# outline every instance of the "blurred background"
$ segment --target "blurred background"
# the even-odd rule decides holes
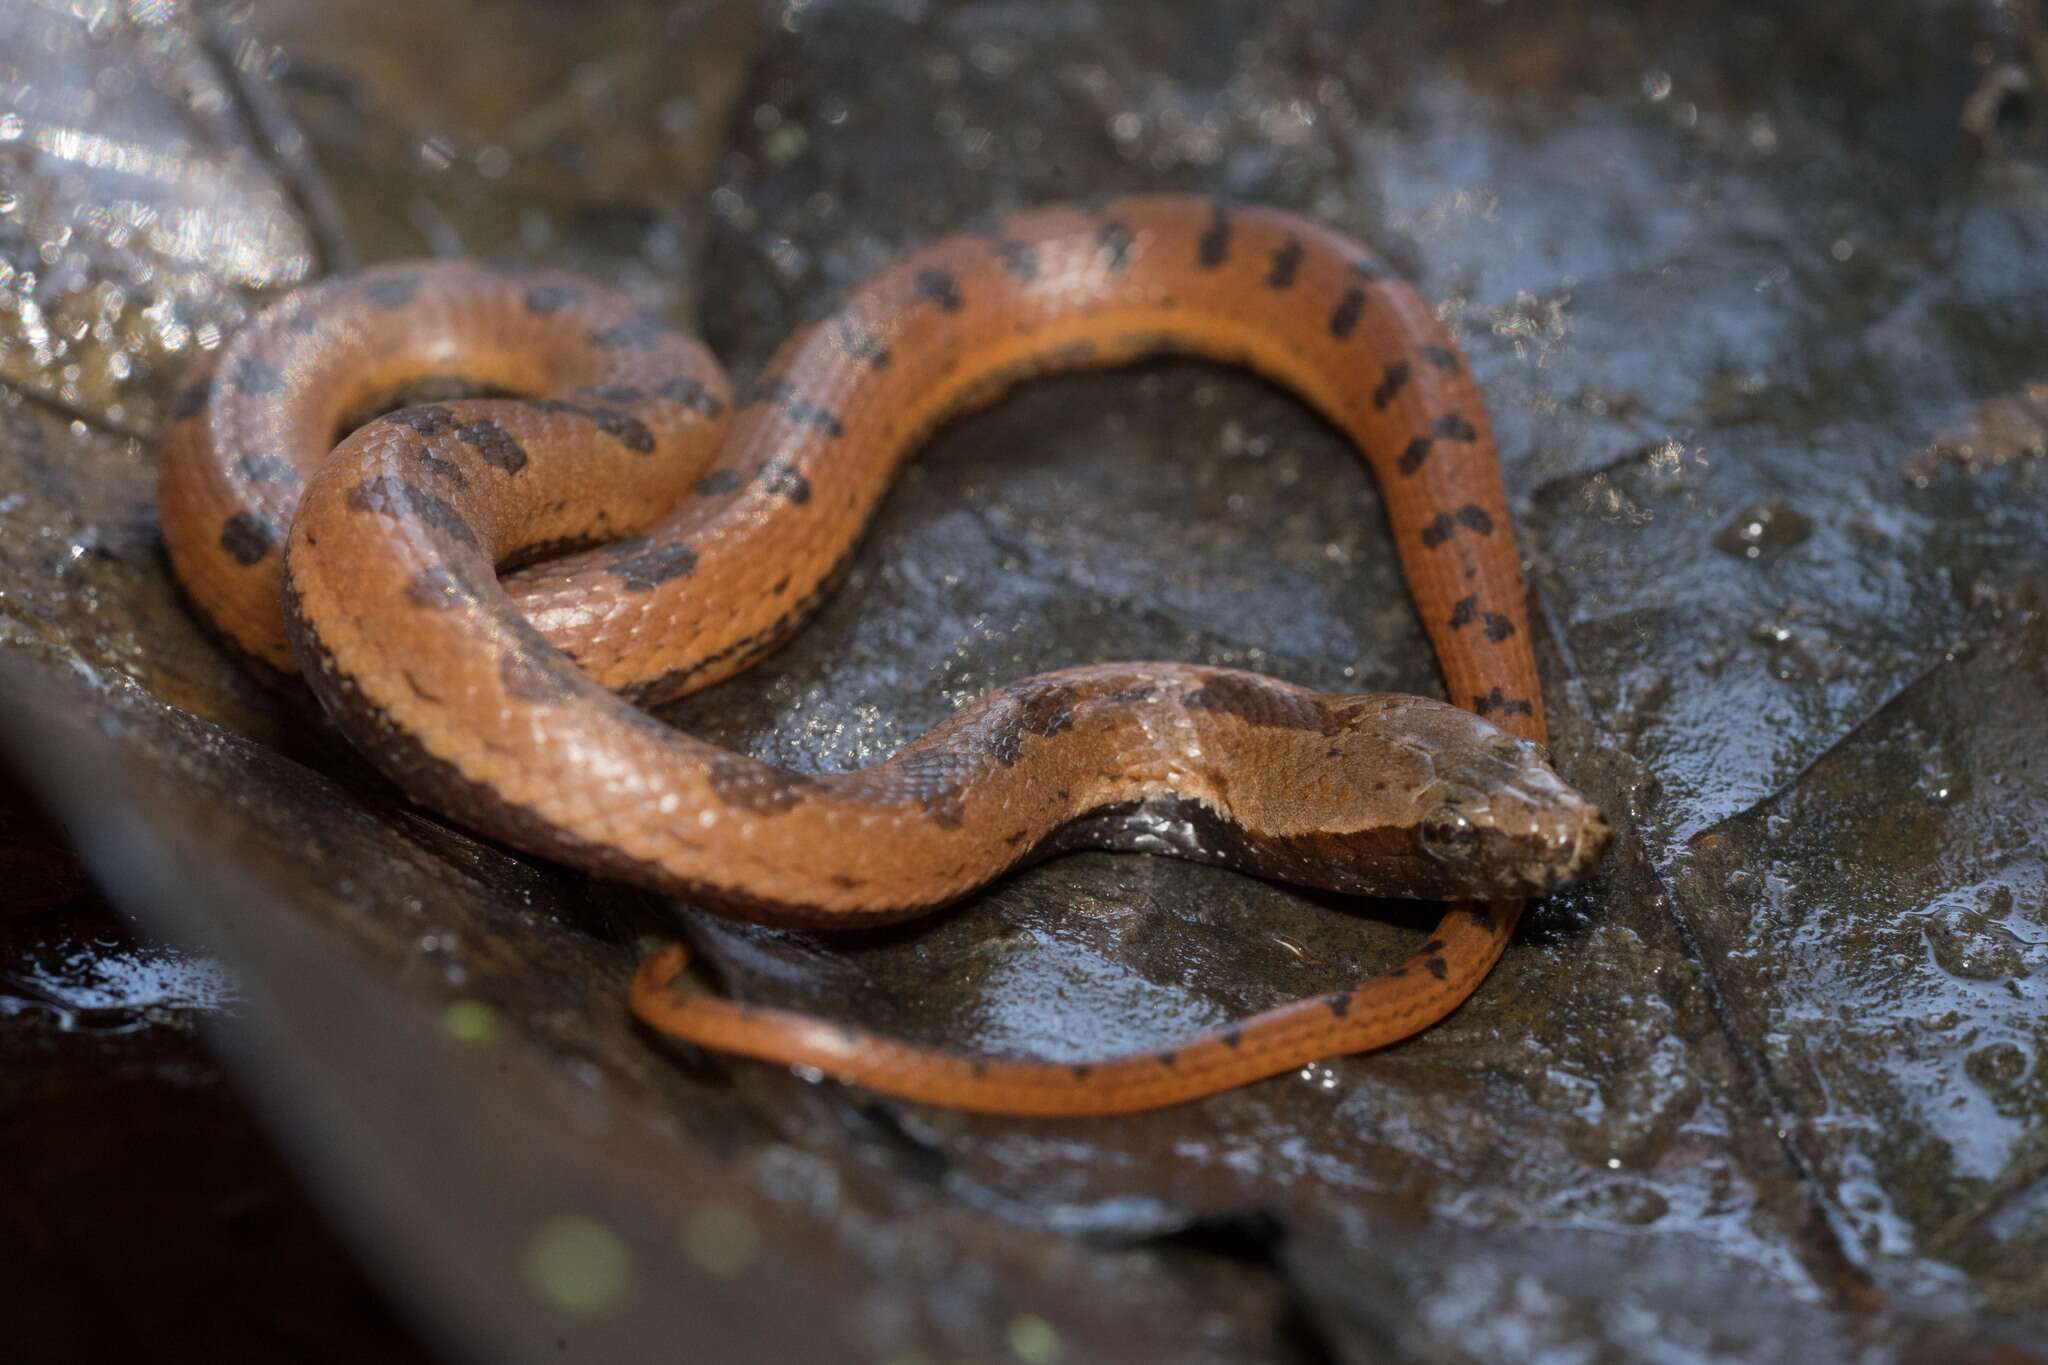
[[[2032,0],[1436,4],[869,0],[473,3],[7,0],[0,4],[0,1055],[0,1336],[22,1361],[257,1354],[299,1360],[823,1359],[873,1363],[2048,1360],[2048,618],[2048,50]],[[1008,1122],[917,1110],[762,1067],[663,1054],[628,1027],[621,990],[640,939],[687,930],[731,991],[987,1051],[1070,1058],[1149,1044],[1352,980],[1409,950],[1434,919],[1412,907],[1312,897],[1161,859],[1078,855],[1006,880],[952,914],[848,940],[740,929],[509,854],[407,805],[297,700],[256,688],[191,623],[168,576],[153,514],[154,440],[183,371],[295,283],[399,256],[466,254],[587,271],[702,333],[743,382],[791,330],[904,246],[1036,201],[1192,189],[1302,210],[1381,247],[1437,302],[1486,386],[1528,560],[1560,767],[1619,817],[1625,836],[1601,881],[1539,906],[1478,996],[1425,1037],[1194,1105],[1116,1123]],[[892,495],[847,584],[789,650],[663,715],[693,731],[799,769],[869,762],[992,684],[1075,661],[1159,657],[1252,667],[1325,689],[1437,691],[1369,480],[1340,437],[1248,376],[1166,363],[1044,382],[942,432]]]

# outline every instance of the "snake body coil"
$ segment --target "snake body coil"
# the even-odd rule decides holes
[[[1417,955],[1348,991],[1290,1005],[1168,1051],[1081,1065],[970,1058],[897,1043],[807,1016],[734,1004],[689,989],[681,946],[651,956],[635,978],[634,1010],[654,1027],[714,1048],[815,1067],[896,1095],[1000,1113],[1112,1113],[1159,1106],[1409,1035],[1453,1010],[1486,974],[1513,930],[1520,898],[1570,883],[1597,862],[1608,836],[1597,812],[1550,772],[1519,565],[1485,410],[1457,349],[1418,296],[1363,247],[1298,216],[1184,197],[1021,212],[992,234],[954,236],[903,257],[788,342],[738,404],[703,347],[609,291],[570,276],[447,262],[387,266],[295,294],[236,337],[180,399],[167,439],[159,505],[173,564],[211,626],[263,669],[303,674],[349,737],[420,801],[523,848],[758,922],[829,929],[898,920],[952,900],[1029,858],[1078,843],[1126,847],[1135,829],[1196,830],[1178,851],[1288,880],[1374,894],[1493,900],[1454,908]],[[857,772],[803,776],[676,733],[627,704],[678,697],[736,674],[786,639],[835,583],[894,472],[934,426],[1031,376],[1169,353],[1244,365],[1295,391],[1355,441],[1380,481],[1405,574],[1456,707],[1412,697],[1323,695],[1239,671],[1169,664],[1102,665],[1047,674],[993,692],[884,763]],[[435,389],[508,395],[412,405],[348,429],[395,393]]]

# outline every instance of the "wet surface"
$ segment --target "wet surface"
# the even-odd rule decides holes
[[[1427,7],[1428,19],[1350,7],[841,4],[622,6],[597,23],[545,5],[446,15],[381,4],[183,11],[47,5],[9,16],[0,150],[0,614],[11,743],[113,892],[178,949],[10,911],[0,1027],[88,1126],[129,1107],[164,1132],[173,1077],[197,1076],[211,1123],[255,1143],[190,1040],[206,1018],[363,1264],[436,1346],[469,1359],[607,1358],[634,1341],[683,1339],[734,1358],[1102,1360],[1986,1359],[2048,1347],[2048,1159],[2042,985],[2048,978],[2048,483],[2035,396],[2048,320],[2048,111],[2008,12],[1988,6]],[[1624,835],[1603,878],[1539,907],[1474,1001],[1425,1037],[1177,1110],[1112,1124],[971,1120],[652,1047],[625,1024],[621,988],[639,946],[676,930],[675,909],[506,854],[408,807],[293,703],[250,687],[182,613],[155,540],[148,441],[179,367],[270,290],[308,273],[420,251],[469,251],[587,269],[698,325],[742,380],[802,318],[908,243],[1026,202],[1178,186],[1289,205],[1378,243],[1439,301],[1488,389],[1532,575],[1559,766],[1617,816]],[[1366,473],[1335,435],[1258,381],[1189,364],[1044,382],[941,433],[891,497],[847,584],[790,647],[742,679],[668,710],[678,725],[803,770],[870,762],[992,684],[1071,662],[1152,657],[1244,666],[1330,689],[1437,690]],[[1080,855],[1008,879],[954,912],[890,932],[830,941],[682,919],[728,989],[985,1051],[1066,1057],[1148,1044],[1354,978],[1410,949],[1432,919],[1416,907],[1309,897],[1166,859]],[[191,1150],[110,1146],[94,1158],[159,1187],[188,1178]],[[80,1080],[104,1056],[143,1079],[105,1100]],[[371,1336],[390,1327],[337,1292],[331,1319]],[[32,866],[27,899],[73,894]]]

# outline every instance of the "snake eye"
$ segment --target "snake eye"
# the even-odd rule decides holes
[[[1420,843],[1425,853],[1441,862],[1462,863],[1469,861],[1477,851],[1480,833],[1470,820],[1454,806],[1444,805],[1438,807],[1422,821],[1418,831]]]

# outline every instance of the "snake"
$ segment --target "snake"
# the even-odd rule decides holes
[[[1003,1115],[1106,1116],[1168,1106],[1411,1036],[1458,1008],[1503,953],[1525,901],[1574,884],[1598,866],[1611,834],[1599,810],[1552,769],[1524,583],[1488,414],[1466,360],[1435,312],[1382,257],[1333,228],[1284,210],[1185,194],[1027,208],[908,251],[811,316],[739,392],[701,341],[621,292],[565,272],[457,259],[389,263],[294,290],[235,333],[171,394],[157,499],[168,559],[203,625],[260,675],[303,679],[343,734],[416,802],[512,847],[738,919],[802,930],[865,928],[931,912],[1027,862],[1081,846],[1165,852],[1338,893],[1447,901],[1442,922],[1404,961],[1345,990],[1297,1000],[1169,1047],[1077,1062],[978,1055],[881,1036],[847,1023],[724,997],[699,981],[683,941],[645,953],[630,982],[630,1009],[657,1036],[831,1076],[906,1100]],[[938,426],[1037,375],[1127,364],[1165,354],[1247,368],[1300,398],[1356,445],[1378,482],[1408,589],[1436,655],[1448,697],[1321,693],[1251,672],[1174,662],[1083,664],[997,687],[878,764],[815,774],[770,765],[681,732],[645,709],[730,679],[786,641],[838,583],[895,473]]]

